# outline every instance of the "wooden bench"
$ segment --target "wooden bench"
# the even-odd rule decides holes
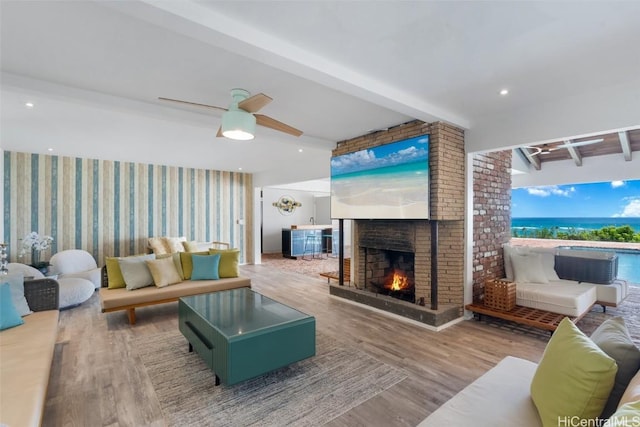
[[[509,311],[500,311],[487,307],[480,303],[467,304],[464,309],[477,313],[480,320],[481,315],[485,315],[546,330],[553,332],[564,317],[568,317],[575,325],[588,311],[579,317],[573,317],[523,306],[517,306]]]
[[[349,283],[350,279],[350,258],[344,258],[343,264],[344,276],[344,281]],[[330,279],[339,280],[339,271],[332,271],[328,272],[324,272],[318,273],[322,276],[327,278],[327,283],[330,283]]]

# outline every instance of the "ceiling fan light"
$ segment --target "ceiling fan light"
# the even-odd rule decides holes
[[[250,140],[254,138],[256,125],[256,119],[253,114],[240,110],[229,110],[222,115],[222,133],[224,137],[236,140]]]

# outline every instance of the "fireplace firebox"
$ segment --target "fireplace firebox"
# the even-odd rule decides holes
[[[415,259],[415,253],[409,252],[371,248],[364,248],[365,264],[365,281],[366,285],[365,289],[373,293],[385,295],[405,301],[415,303],[415,275],[414,271]]]

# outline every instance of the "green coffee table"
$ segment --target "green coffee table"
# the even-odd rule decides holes
[[[179,329],[189,342],[189,351],[195,350],[203,359],[216,376],[216,386],[221,382],[230,385],[255,377],[315,355],[315,318],[264,296],[247,288],[242,288],[179,298]]]

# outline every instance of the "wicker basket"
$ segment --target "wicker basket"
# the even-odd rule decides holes
[[[500,311],[510,311],[516,307],[516,283],[505,280],[495,279],[490,279],[485,282],[484,295],[484,305],[492,309]]]

